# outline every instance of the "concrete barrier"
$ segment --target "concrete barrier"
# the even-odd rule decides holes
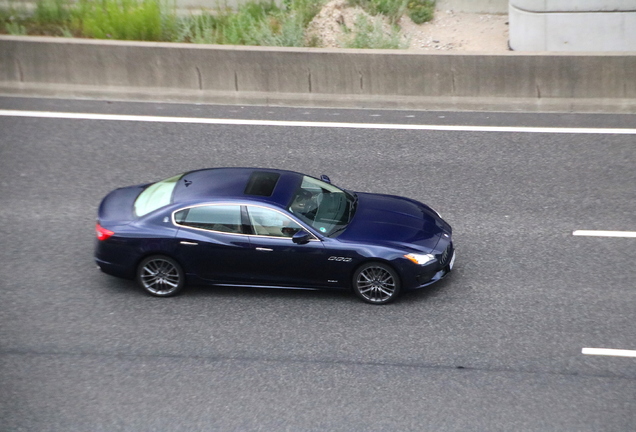
[[[495,54],[426,54],[392,50],[347,50],[255,47],[109,41],[59,38],[0,36],[0,93],[4,94],[198,102],[221,103],[433,109],[485,109],[490,110],[636,112],[636,54],[539,54],[517,53]]]
[[[579,0],[510,0],[509,12],[510,26],[510,47],[515,50],[529,51],[636,51],[636,0],[587,0],[583,2]]]

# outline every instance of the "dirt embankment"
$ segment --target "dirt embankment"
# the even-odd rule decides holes
[[[458,13],[451,10],[436,10],[434,19],[430,22],[419,25],[412,22],[408,17],[404,16],[398,24],[401,29],[402,38],[410,51],[484,51],[495,52],[508,51],[508,15]],[[361,14],[366,14],[363,10],[357,7],[353,8],[346,6],[345,0],[333,0],[328,2],[310,24],[308,35],[317,39],[321,46],[335,48],[341,47],[345,38],[345,28],[353,29],[357,17]],[[390,24],[384,22],[385,33],[390,34]]]

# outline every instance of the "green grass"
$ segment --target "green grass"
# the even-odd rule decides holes
[[[218,44],[277,46],[317,46],[317,39],[307,41],[305,29],[327,0],[284,0],[278,4],[271,0],[249,0],[235,10],[221,6],[210,12],[178,17],[174,0],[37,0],[34,11],[29,12],[22,6],[18,7],[11,3],[9,7],[0,8],[0,32],[16,35],[43,35],[105,39],[184,42]],[[349,0],[352,5],[359,5],[373,15],[387,16],[394,25],[404,13],[409,14],[414,21],[431,19],[434,1],[427,0]],[[354,48],[394,48],[403,47],[404,43],[400,41],[398,28],[394,26],[389,34],[384,34],[378,20],[359,17],[353,29],[349,29],[345,45]]]
[[[25,35],[27,35],[27,31],[25,26],[20,24],[16,22],[8,22],[5,26],[7,33],[18,36]]]
[[[356,20],[353,29],[346,29],[347,33],[343,45],[345,48],[368,49],[403,49],[408,47],[408,41],[403,41],[400,35],[399,28],[393,25],[388,33],[385,32],[381,17],[373,17],[370,19],[365,15],[361,14],[356,17]]]
[[[22,4],[9,3],[9,5],[4,7],[0,7],[0,32],[2,32],[13,35],[25,35],[29,33],[24,23],[29,19],[30,14]]]
[[[348,4],[352,6],[357,6],[361,8],[371,15],[376,16],[383,15],[389,18],[390,22],[396,23],[406,10],[406,4],[407,0],[349,0]]]
[[[176,24],[176,10],[161,3],[161,0],[79,0],[75,2],[68,0],[37,0],[35,8],[31,13],[16,8],[12,5],[7,9],[0,9],[0,30],[10,34],[22,33],[32,35],[71,36],[106,39],[170,41]]]
[[[33,15],[33,19],[37,24],[46,26],[47,25],[63,25],[69,21],[71,17],[70,9],[66,0],[41,0],[36,3],[36,7]]]
[[[435,4],[435,0],[348,0],[348,4],[352,6],[359,6],[368,13],[373,16],[382,15],[386,16],[391,23],[397,23],[400,18],[406,14],[417,24],[421,24],[428,21],[432,20],[434,12]]]
[[[70,27],[86,37],[101,39],[135,40],[154,41],[170,41],[175,19],[161,10],[163,6],[159,0],[80,0],[71,11],[72,17]],[[51,1],[65,1],[63,0],[47,0]]]
[[[431,0],[412,0],[407,3],[407,13],[414,23],[419,24],[433,20],[435,5],[435,1]]]
[[[272,1],[249,1],[236,11],[228,9],[221,9],[215,14],[206,13],[181,19],[179,25],[180,30],[177,40],[186,42],[219,44],[250,45],[301,46],[304,28],[293,15],[286,15],[285,10],[279,7]]]

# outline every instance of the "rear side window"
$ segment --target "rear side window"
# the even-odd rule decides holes
[[[174,218],[176,224],[188,227],[213,231],[232,233],[242,233],[241,214],[240,205],[211,205],[207,206],[200,206],[182,210],[175,213]]]
[[[160,181],[149,186],[136,198],[134,205],[134,211],[136,216],[140,217],[169,204],[171,201],[173,191],[178,181],[183,176],[180,173],[179,175]]]

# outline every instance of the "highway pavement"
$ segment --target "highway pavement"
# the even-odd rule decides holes
[[[20,117],[0,111],[0,431],[28,431],[631,431],[636,423],[636,357],[583,355],[584,347],[636,351],[636,238],[572,236],[574,230],[636,231],[636,134],[604,132],[606,128],[636,128],[636,115],[395,111],[168,104],[16,98],[0,98],[0,110],[38,111],[82,114],[75,118]],[[92,259],[96,210],[101,198],[113,188],[163,179],[183,171],[214,166],[261,166],[329,175],[334,183],[352,190],[403,195],[431,204],[453,227],[458,256],[453,274],[428,289],[406,294],[386,307],[364,304],[349,293],[305,291],[188,287],[181,296],[163,299],[146,296],[134,283],[99,273]],[[466,130],[343,127],[348,124],[472,126]],[[186,119],[233,119],[237,124],[200,124]],[[89,113],[136,116],[128,118],[88,119]],[[485,132],[474,126],[512,127]],[[156,117],[181,117],[182,122],[166,122]],[[313,127],[305,122],[343,123]],[[243,120],[263,120],[259,125],[244,124]]]

